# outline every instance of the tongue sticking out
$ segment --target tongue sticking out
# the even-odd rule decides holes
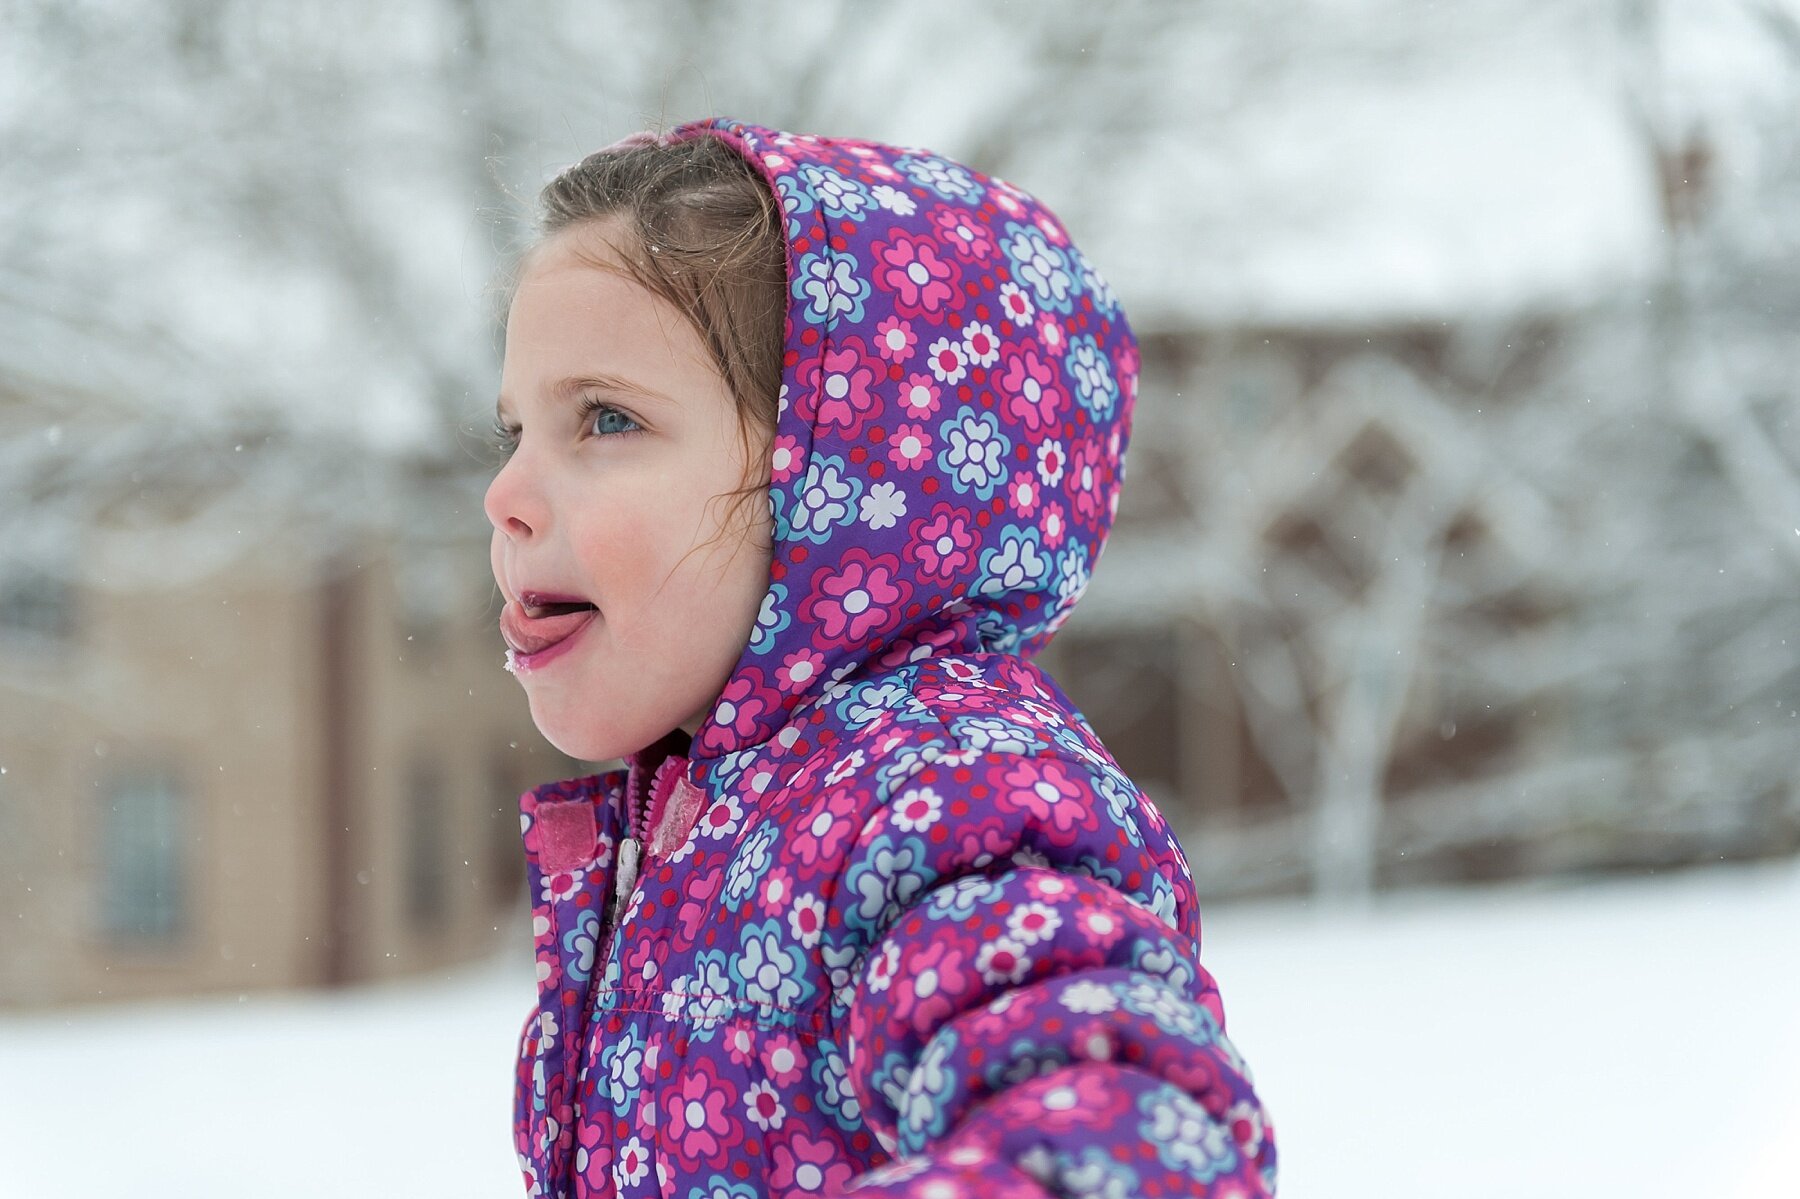
[[[567,604],[547,605],[539,609],[544,615],[533,617],[517,601],[508,601],[501,614],[500,625],[503,637],[509,646],[522,655],[535,653],[566,638],[598,614],[593,604]]]

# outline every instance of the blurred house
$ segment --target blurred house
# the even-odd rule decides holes
[[[0,570],[0,908],[8,924],[0,944],[0,1006],[345,984],[423,971],[484,956],[519,931],[525,908],[516,796],[537,781],[586,771],[541,742],[514,679],[503,671],[484,537],[431,550],[395,541],[351,543],[312,566],[301,528],[241,530],[239,554],[177,586],[119,585],[125,559],[152,535],[90,529],[60,570]]]
[[[1150,119],[1112,172],[1064,217],[1125,299],[1143,343],[1143,381],[1118,529],[1079,608],[1044,657],[1125,765],[1178,822],[1202,888],[1217,895],[1317,889],[1343,896],[1401,883],[1664,866],[1800,850],[1800,784],[1794,752],[1800,659],[1790,648],[1795,570],[1780,503],[1800,469],[1778,467],[1783,420],[1751,413],[1756,395],[1791,397],[1792,379],[1756,366],[1782,356],[1751,314],[1783,300],[1719,278],[1705,295],[1695,279],[1731,246],[1706,245],[1708,142],[1688,132],[1674,165],[1623,83],[1556,27],[1520,28],[1505,46],[1445,43],[1391,76],[1346,72],[1275,94],[1231,121],[1229,145],[1209,155],[1184,148],[1184,128]],[[1707,323],[1730,334],[1730,359],[1750,377],[1705,378]],[[1155,211],[1170,194],[1193,197],[1178,222]],[[1032,158],[1018,175],[1057,179],[1057,164]]]

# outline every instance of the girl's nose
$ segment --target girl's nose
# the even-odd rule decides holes
[[[484,499],[484,509],[491,523],[496,530],[515,540],[529,538],[544,527],[540,503],[526,484],[526,473],[518,469],[519,462],[516,450],[489,484]]]

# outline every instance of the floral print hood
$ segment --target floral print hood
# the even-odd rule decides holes
[[[1094,570],[1117,508],[1136,386],[1138,353],[1115,297],[1050,212],[1020,189],[923,150],[800,135],[719,119],[678,126],[666,138],[719,137],[754,164],[782,204],[789,287],[784,369],[768,496],[777,534],[769,587],[749,643],[696,735],[676,729],[614,770],[540,786],[520,797],[539,994],[519,1039],[514,1098],[515,1145],[529,1196],[562,1199],[792,1199],[846,1194],[913,1199],[1273,1195],[1274,1133],[1200,954],[1200,916],[1188,863],[1164,817],[1118,765],[1070,699],[1032,659],[1068,616]]]
[[[786,219],[790,292],[783,381],[769,492],[776,532],[771,581],[753,637],[693,744],[695,758],[711,760],[762,743],[830,685],[876,660],[901,661],[910,653],[999,652],[1028,658],[1048,642],[1084,591],[1110,530],[1122,483],[1138,367],[1138,350],[1115,296],[1053,215],[1023,191],[925,151],[785,134],[724,119],[679,126],[669,137],[722,137],[756,164],[781,201]]]

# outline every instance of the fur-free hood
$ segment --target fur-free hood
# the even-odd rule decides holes
[[[789,297],[782,389],[769,492],[776,532],[771,581],[753,637],[692,744],[692,757],[708,763],[764,742],[799,708],[871,663],[895,664],[922,653],[1004,652],[1030,658],[1050,640],[1086,587],[1110,531],[1122,483],[1138,369],[1138,349],[1114,294],[1050,212],[1017,188],[925,151],[784,133],[716,118],[679,126],[668,138],[720,137],[756,165],[782,203],[786,221]]]

